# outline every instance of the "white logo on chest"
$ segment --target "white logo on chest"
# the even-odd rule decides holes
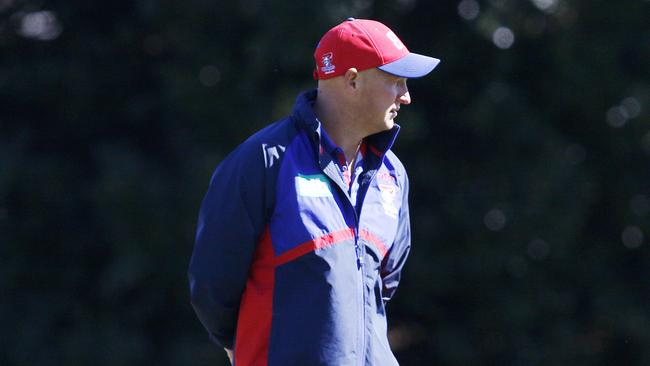
[[[295,181],[296,191],[299,196],[308,197],[332,197],[332,192],[331,192],[329,183],[325,177],[321,175],[299,175],[295,177]]]

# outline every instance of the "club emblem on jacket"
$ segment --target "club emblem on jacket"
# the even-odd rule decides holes
[[[397,219],[398,215],[398,209],[395,204],[399,187],[393,184],[384,184],[380,183],[378,186],[380,190],[381,194],[381,204],[386,214],[391,217]]]

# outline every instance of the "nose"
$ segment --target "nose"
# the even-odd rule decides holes
[[[407,91],[401,95],[398,99],[399,103],[407,105],[411,103],[411,99],[410,95],[408,91]]]
[[[407,105],[411,103],[411,98],[408,89],[406,81],[406,79],[405,78],[401,84],[401,88],[397,99],[398,103]]]

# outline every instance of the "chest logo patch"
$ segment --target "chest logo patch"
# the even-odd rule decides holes
[[[296,191],[299,196],[308,197],[332,197],[331,187],[329,182],[325,176],[319,174],[315,175],[304,175],[300,174],[295,177],[295,181]]]
[[[399,191],[399,187],[393,184],[387,184],[379,183],[378,186],[380,190],[381,204],[386,214],[391,217],[397,219],[398,213],[398,209],[396,205],[397,194]]]

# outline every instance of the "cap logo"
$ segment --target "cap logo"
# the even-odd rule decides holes
[[[332,51],[324,54],[321,58],[321,62],[323,66],[321,67],[321,71],[325,74],[329,74],[334,72],[335,70],[335,65],[332,64],[333,55]]]
[[[386,34],[387,38],[393,43],[398,50],[400,50],[404,48],[404,46],[403,44],[397,36],[396,36],[394,32],[390,31],[389,30]]]

